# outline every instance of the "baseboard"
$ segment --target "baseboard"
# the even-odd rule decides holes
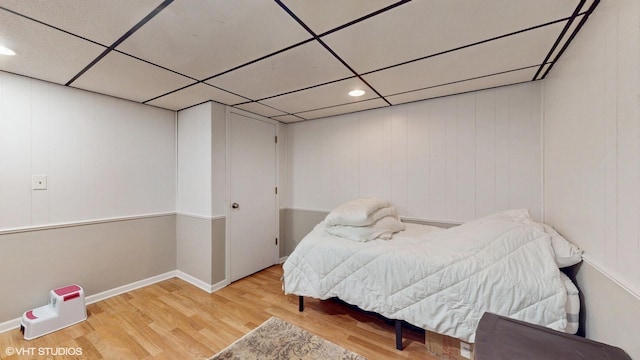
[[[209,293],[212,293],[217,291],[229,285],[229,282],[226,280],[224,280],[210,286],[210,290]]]
[[[199,288],[204,291],[208,292],[209,294],[211,285],[193,276],[183,272],[179,270],[176,270],[176,277],[189,283]]]
[[[212,293],[221,289],[227,286],[228,284],[227,280],[224,280],[212,285],[186,273],[176,269],[176,277],[193,285],[208,293]]]
[[[16,329],[20,327],[21,323],[21,318],[17,318],[17,319],[10,320],[2,323],[0,323],[0,333],[2,333]]]
[[[140,288],[162,281],[170,279],[177,276],[175,270],[158,275],[132,283],[125,285],[86,297],[85,301],[87,305],[113,297],[136,289]]]
[[[285,257],[281,257],[278,261],[277,264],[283,264],[288,258],[288,256],[283,256]]]
[[[178,270],[174,270],[132,283],[89,296],[85,298],[86,305],[91,304],[140,288],[162,281],[177,277],[209,293],[212,293],[221,289],[227,286],[228,282],[224,280],[212,285],[209,284],[183,272]],[[21,324],[21,318],[17,318],[0,323],[0,333],[10,331],[19,328]]]
[[[87,305],[107,299],[127,292],[153,284],[162,281],[170,279],[177,276],[177,271],[173,270],[168,272],[135,282],[112,289],[96,294],[85,297],[85,302]],[[15,319],[0,323],[0,333],[10,331],[20,327],[22,318]]]
[[[125,285],[86,297],[85,302],[87,305],[101,301],[133,290],[176,277],[181,279],[209,293],[212,293],[221,289],[228,285],[228,281],[224,280],[212,285],[209,284],[183,272],[178,270],[174,270]],[[21,324],[21,318],[17,318],[0,323],[0,333],[2,333],[19,328]]]

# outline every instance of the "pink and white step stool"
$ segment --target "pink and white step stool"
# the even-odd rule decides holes
[[[50,291],[50,299],[47,305],[25,312],[23,315],[21,323],[21,330],[24,335],[24,339],[29,340],[45,335],[80,322],[86,320],[87,316],[83,289],[78,285],[74,284],[56,289]]]

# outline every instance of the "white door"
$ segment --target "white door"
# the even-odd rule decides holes
[[[277,263],[276,224],[276,125],[231,112],[229,128],[229,207],[229,243],[230,281],[235,281]]]

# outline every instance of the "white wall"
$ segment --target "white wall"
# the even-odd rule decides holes
[[[225,267],[224,236],[220,236],[220,227],[223,234],[226,211],[226,107],[211,101],[178,112],[178,173],[176,239],[177,269],[202,282],[202,287],[206,289],[214,282],[225,278]]]
[[[588,259],[640,294],[640,100],[640,2],[633,0],[617,0],[601,3],[557,66],[552,71],[545,82],[545,189],[546,219],[573,241],[584,249]]]
[[[592,266],[629,291],[638,300],[636,310],[640,307],[640,214],[640,3],[636,0],[610,0],[600,4],[544,83],[544,124],[545,210],[546,220],[585,251],[584,259]],[[611,343],[635,347],[635,357],[640,356],[640,346],[637,341],[637,335],[640,330],[636,320],[634,329],[619,326],[626,318],[610,318],[610,324],[599,322],[587,324],[587,336]],[[609,312],[609,307],[617,307],[616,298],[609,297],[609,306],[600,308],[588,308],[587,321],[591,312]],[[586,293],[587,307],[592,296]]]
[[[529,208],[533,216],[538,219],[542,217],[541,135],[541,88],[539,82],[519,85],[448,97],[393,107],[292,124],[287,129],[284,157],[286,162],[285,182],[290,194],[284,200],[286,208],[328,211],[343,202],[354,198],[374,196],[391,200],[403,216],[428,220],[460,222],[508,208]]]
[[[0,230],[109,218],[171,212],[175,212],[175,125],[173,112],[28,78],[0,72]],[[31,186],[32,174],[47,174],[48,191],[32,191]]]
[[[225,197],[226,191],[225,185],[226,181],[226,153],[225,106],[212,102],[208,102],[178,112],[178,170],[177,213],[207,217],[217,217],[226,215]]]
[[[216,103],[212,103],[212,128],[213,132],[212,139],[212,163],[211,167],[212,173],[212,209],[214,217],[221,217],[226,216],[226,126],[226,106]]]
[[[80,283],[88,296],[172,271],[176,269],[175,210],[175,118],[173,112],[93,93],[0,72],[0,263],[4,273],[0,280],[3,295],[0,301],[0,324],[19,317],[25,310],[41,305],[50,289],[71,283]],[[32,191],[31,174],[43,174],[48,176],[48,190]],[[111,220],[94,224],[91,220]],[[8,269],[15,269],[9,277]]]
[[[212,213],[212,173],[211,169],[212,163],[212,140],[211,101],[182,111],[178,112],[178,176],[177,199],[177,212],[205,217],[210,217]]]

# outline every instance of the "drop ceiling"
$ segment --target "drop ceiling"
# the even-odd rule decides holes
[[[600,0],[424,0],[402,1],[368,0],[106,0],[0,0],[0,44],[17,51],[15,56],[0,56],[0,70],[172,110],[180,110],[208,101],[214,101],[288,123],[377,108],[483,89],[543,79],[552,68]],[[367,91],[362,97],[351,97],[346,94],[355,88]]]

